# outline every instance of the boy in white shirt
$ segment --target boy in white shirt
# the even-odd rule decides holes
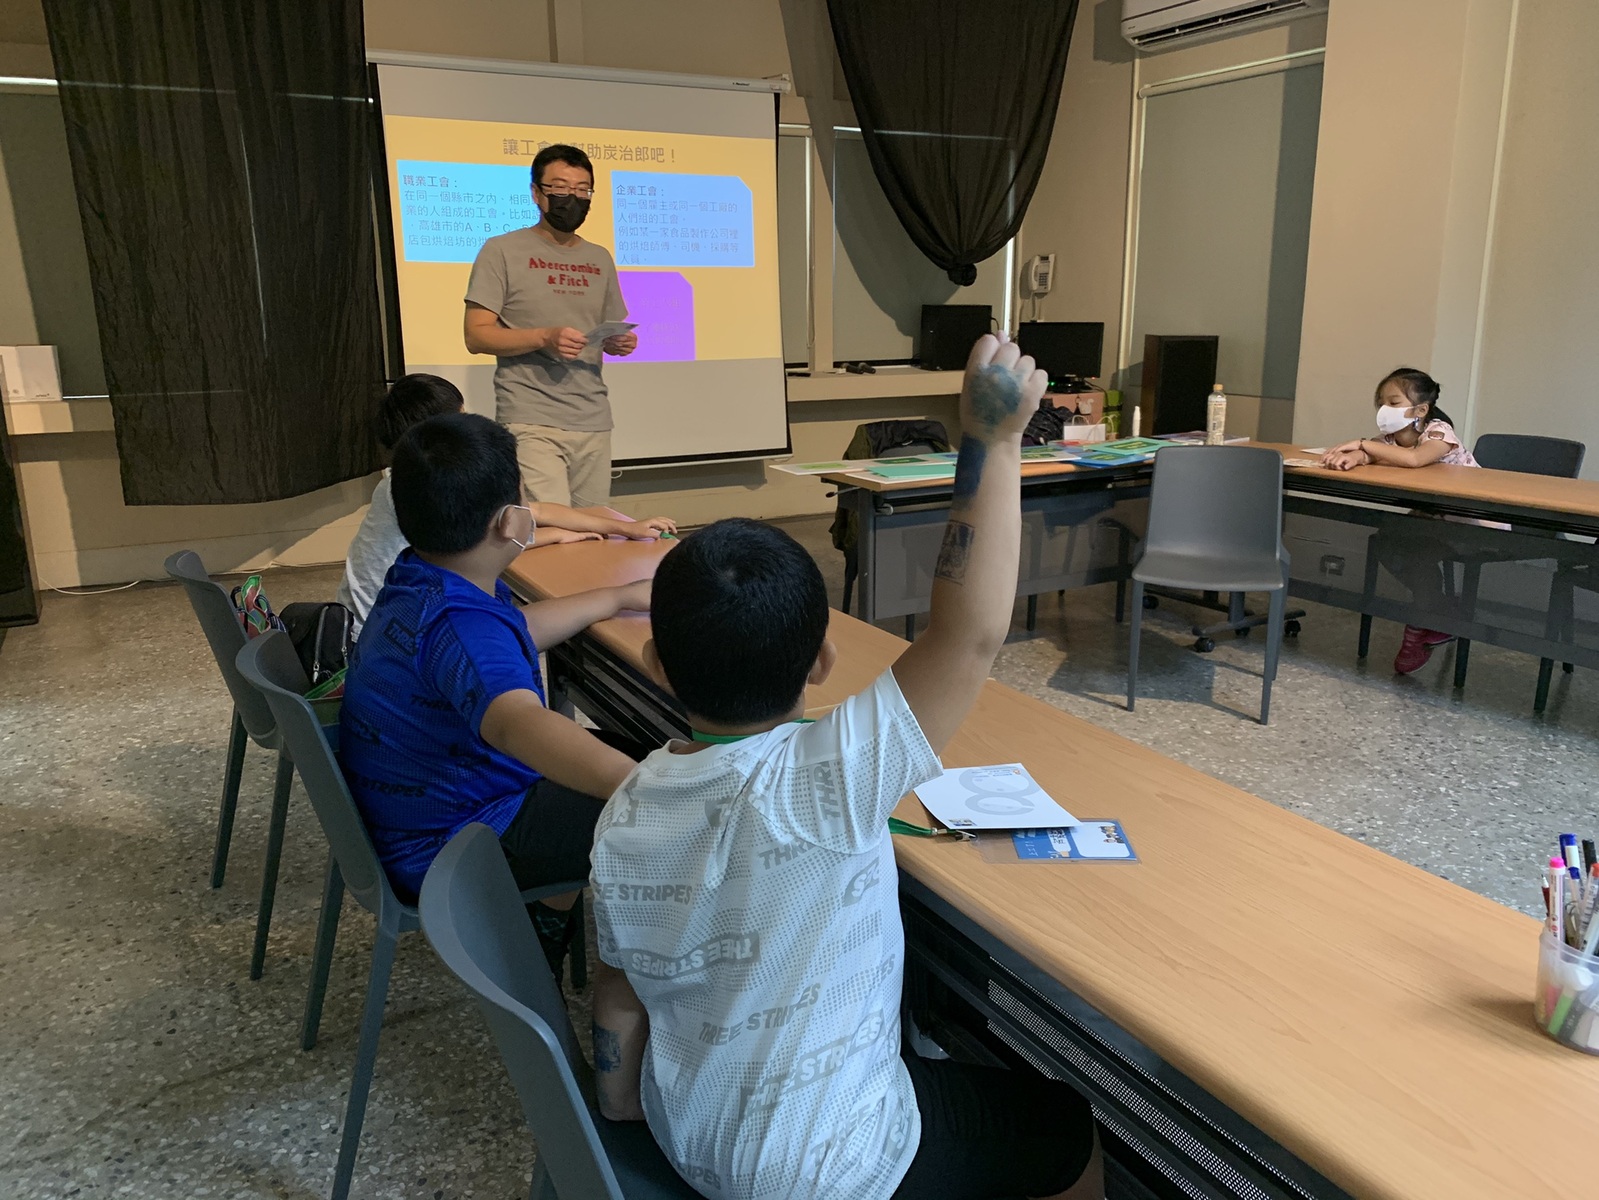
[[[594,1006],[594,1044],[601,1111],[613,1119],[644,1119],[682,1177],[705,1196],[739,1200],[787,1197],[874,1200],[915,1197],[1103,1196],[1102,1171],[1090,1109],[1076,1091],[1036,1075],[919,1058],[900,1047],[904,946],[888,817],[904,794],[940,773],[938,755],[975,700],[1010,625],[1020,540],[1020,438],[1045,389],[1045,376],[1005,340],[985,335],[973,350],[961,399],[962,442],[927,630],[873,686],[814,723],[803,723],[804,688],[825,679],[835,662],[821,573],[789,536],[753,521],[721,521],[691,536],[661,563],[654,581],[647,667],[685,706],[695,735],[651,754],[613,796],[597,823],[591,876],[600,955]]]
[[[369,507],[347,553],[346,571],[335,598],[354,614],[353,629],[357,637],[384,583],[388,571],[407,543],[399,527],[391,495],[389,470],[385,468],[374,490]],[[577,510],[565,505],[538,502],[536,497],[524,496],[535,524],[531,547],[616,536],[637,540],[653,539],[663,532],[676,533],[675,522],[661,516],[641,521],[622,520],[608,509]],[[431,374],[417,373],[401,377],[389,390],[379,410],[379,441],[386,459],[403,434],[414,425],[435,415],[464,411],[464,398],[450,381]]]

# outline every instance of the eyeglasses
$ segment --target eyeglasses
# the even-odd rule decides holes
[[[542,184],[535,185],[548,196],[555,197],[575,196],[581,199],[592,199],[594,192],[593,187],[583,186],[573,188],[562,185],[547,186]]]

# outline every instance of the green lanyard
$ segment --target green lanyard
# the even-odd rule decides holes
[[[757,735],[719,735],[706,733],[698,730],[691,729],[691,740],[698,743],[716,745],[733,744]],[[815,723],[812,718],[800,718],[794,723],[803,724]]]

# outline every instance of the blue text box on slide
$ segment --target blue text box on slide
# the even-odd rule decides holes
[[[487,238],[538,223],[538,210],[531,197],[529,167],[522,165],[396,160],[403,258],[408,262],[472,263]]]
[[[668,267],[754,267],[755,252],[751,190],[739,176],[611,171],[615,258],[619,266]]]

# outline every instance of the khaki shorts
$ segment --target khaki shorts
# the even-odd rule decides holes
[[[611,475],[611,431],[588,432],[567,430],[543,425],[507,423],[506,428],[515,436],[524,497],[530,503],[550,503],[578,507],[603,506],[609,503]]]

